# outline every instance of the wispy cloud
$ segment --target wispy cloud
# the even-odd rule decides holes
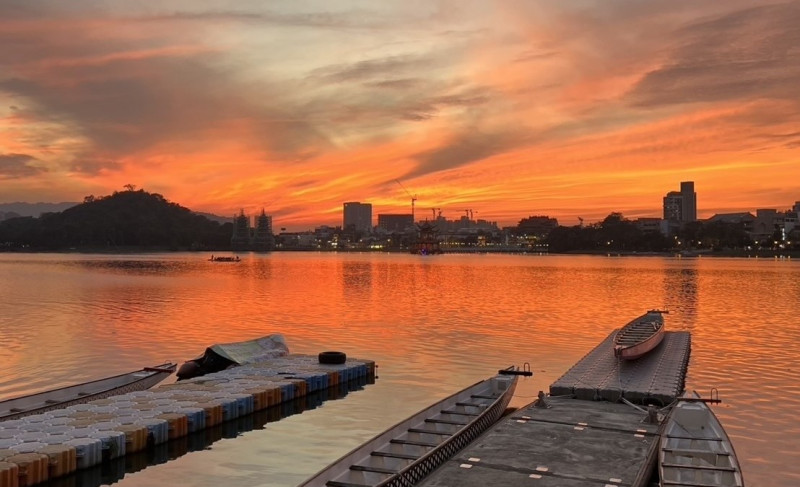
[[[420,196],[419,205],[470,207],[508,219],[574,207],[586,218],[593,217],[580,208],[657,209],[668,181],[694,179],[709,206],[729,208],[744,183],[755,186],[751,197],[776,201],[775,176],[787,184],[781,196],[800,191],[800,168],[778,164],[795,159],[800,142],[800,3],[766,3],[755,0],[611,0],[604,2],[517,1],[479,2],[330,2],[232,3],[210,0],[165,2],[0,2],[0,158],[4,197],[64,200],[111,191],[129,183],[157,191],[180,203],[225,214],[270,200],[281,219],[303,222],[332,218],[332,208],[354,198],[375,201],[375,211],[405,209],[407,200],[393,181],[400,178]]]
[[[0,179],[24,178],[42,173],[44,170],[31,164],[37,161],[36,158],[26,154],[19,154],[11,153],[9,154],[0,154]]]

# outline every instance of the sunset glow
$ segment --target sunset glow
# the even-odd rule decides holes
[[[565,225],[596,221],[617,210],[629,218],[661,216],[662,197],[685,181],[695,181],[699,217],[762,208],[787,209],[800,199],[800,2],[617,0],[599,2],[546,0],[394,2],[345,1],[269,2],[172,1],[163,3],[58,1],[0,3],[0,202],[78,202],[88,195],[108,195],[129,183],[194,210],[226,215],[267,211],[277,228],[306,229],[320,224],[341,225],[343,201],[372,202],[374,213],[410,213],[410,193],[416,195],[417,216],[429,216],[433,207],[452,220],[473,209],[476,217],[511,226],[529,215],[549,215]]]

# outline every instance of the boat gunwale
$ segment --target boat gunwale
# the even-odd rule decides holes
[[[177,363],[167,362],[153,367],[146,367],[133,371],[90,381],[74,384],[0,401],[0,423],[6,420],[16,419],[22,417],[65,407],[71,405],[90,401],[101,395],[107,394],[116,390],[132,386],[162,374],[171,375],[177,368]],[[38,397],[45,397],[54,393],[66,391],[73,389],[77,390],[86,386],[99,384],[105,382],[128,377],[136,377],[136,379],[101,389],[91,393],[68,398],[51,404],[45,404],[25,409],[12,410],[16,408],[3,409],[3,405],[26,399],[34,400]],[[137,378],[135,374],[144,374]]]

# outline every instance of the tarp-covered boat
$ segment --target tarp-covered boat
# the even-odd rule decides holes
[[[102,379],[69,386],[11,399],[0,401],[0,421],[14,419],[25,416],[40,413],[111,396],[150,388],[163,380],[175,371],[177,364],[173,363],[165,363],[154,367],[148,367],[135,371]]]
[[[290,353],[282,335],[274,334],[247,341],[219,344],[213,345],[207,348],[202,356],[182,364],[177,373],[178,379],[185,379],[223,370],[229,367],[262,361],[273,358],[285,356]]]
[[[299,487],[370,486],[393,487],[412,485],[453,456],[497,421],[503,414],[514,392],[517,380],[513,370],[506,370],[493,377],[479,382],[421,411],[373,438],[332,464],[304,483]]]
[[[678,401],[666,419],[661,437],[659,460],[660,485],[664,487],[671,486],[696,486],[713,487],[717,486],[744,487],[741,469],[729,437],[711,409],[699,397],[698,393],[691,393]]]
[[[646,354],[660,344],[664,335],[664,323],[663,314],[668,312],[660,310],[649,310],[647,313],[634,319],[624,326],[615,336],[613,342],[613,348],[615,356],[624,360],[634,360]]]

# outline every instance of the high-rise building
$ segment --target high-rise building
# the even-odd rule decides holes
[[[352,202],[345,202],[343,205],[343,228],[346,228],[351,225],[356,229],[354,230],[369,233],[372,229],[372,205],[368,203]]]
[[[695,222],[697,219],[697,196],[694,187],[694,182],[690,181],[685,182],[681,182],[680,188],[681,186],[682,203],[681,222]]]
[[[272,216],[266,215],[265,211],[262,209],[261,214],[256,217],[256,223],[255,232],[253,238],[253,246],[254,250],[271,250],[274,246],[274,237],[272,229]]]
[[[245,250],[249,247],[251,233],[250,220],[248,216],[244,214],[243,208],[239,215],[235,215],[233,219],[233,234],[231,240],[231,246],[233,250]]]
[[[411,214],[378,214],[378,227],[388,232],[404,232],[406,229],[413,228],[414,224],[413,218]]]
[[[681,182],[681,191],[670,191],[663,199],[663,218],[668,221],[682,223],[697,221],[697,204],[696,193],[694,190],[694,182]]]

